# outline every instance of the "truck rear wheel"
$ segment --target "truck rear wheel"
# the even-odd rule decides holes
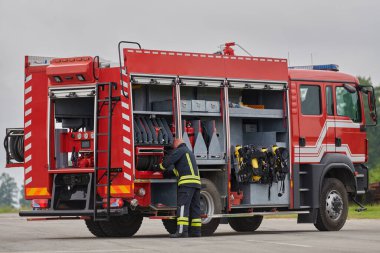
[[[264,216],[256,215],[252,217],[234,218],[229,218],[228,221],[231,228],[238,232],[252,232],[258,229],[262,222]]]
[[[343,184],[340,180],[333,178],[327,178],[324,182],[320,196],[319,207],[316,223],[314,224],[317,229],[321,231],[339,231],[344,225],[346,221],[348,213],[348,198],[346,190]]]
[[[101,228],[104,232],[107,237],[130,237],[134,235],[139,229],[141,226],[143,219],[143,215],[142,217],[141,213],[136,212],[134,213],[130,213],[126,215],[120,216],[115,216],[111,217],[109,221],[100,221],[99,223]]]
[[[99,222],[91,219],[87,219],[86,218],[85,223],[88,229],[91,233],[97,237],[106,237],[106,235],[105,233],[100,226]]]
[[[166,230],[169,234],[173,234],[176,233],[177,227],[177,223],[176,219],[163,219],[162,221],[164,226]]]
[[[203,215],[205,214],[210,217],[202,218],[202,236],[211,236],[216,230],[220,223],[220,218],[210,218],[213,214],[217,214],[221,213],[222,209],[221,200],[220,195],[216,187],[210,180],[206,179],[201,179],[202,188],[200,194],[201,195],[200,199],[201,213]]]

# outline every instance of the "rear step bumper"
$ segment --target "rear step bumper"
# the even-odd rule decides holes
[[[38,217],[59,216],[94,216],[94,211],[92,210],[34,210],[30,211],[21,211],[19,212],[19,216],[24,217]],[[126,208],[124,209],[111,209],[110,211],[110,215],[114,216],[118,216],[123,215],[128,213],[128,212]],[[105,217],[107,213],[107,209],[98,209],[97,212],[97,217],[99,216],[101,217],[103,213]]]

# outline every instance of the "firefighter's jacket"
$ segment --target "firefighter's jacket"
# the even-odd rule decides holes
[[[190,187],[201,188],[200,177],[194,154],[187,148],[186,144],[182,143],[169,155],[165,157],[160,165],[160,169],[164,171],[172,171],[178,178],[178,186],[185,186]]]

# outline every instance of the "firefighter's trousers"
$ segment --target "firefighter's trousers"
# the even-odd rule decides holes
[[[187,233],[189,232],[193,235],[201,235],[201,219],[200,214],[201,216],[200,203],[200,189],[198,188],[182,186],[179,186],[178,190],[177,203],[178,207],[177,208],[177,233]],[[190,225],[190,231],[188,230]]]

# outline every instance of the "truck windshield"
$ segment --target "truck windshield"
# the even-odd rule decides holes
[[[360,105],[359,101],[359,97],[357,92],[351,93],[345,88],[343,86],[341,87],[337,87],[336,90],[337,116],[346,116],[351,118],[353,122],[361,122],[361,114],[359,105]]]

